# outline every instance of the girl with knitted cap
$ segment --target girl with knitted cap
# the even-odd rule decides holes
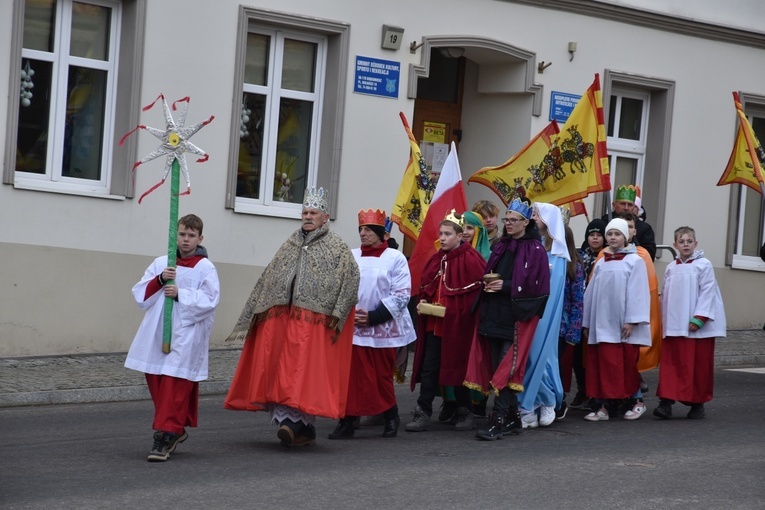
[[[596,400],[596,408],[584,418],[589,421],[606,421],[614,411],[612,404],[627,398],[632,398],[632,407],[623,417],[628,420],[636,420],[646,411],[640,392],[640,376],[637,366],[640,345],[651,345],[650,327],[649,288],[645,263],[637,253],[634,245],[628,244],[629,230],[626,220],[617,218],[610,221],[606,227],[606,246],[604,257],[596,262],[584,298],[584,311],[582,323],[583,338],[587,337],[586,362],[586,385],[588,395]]]

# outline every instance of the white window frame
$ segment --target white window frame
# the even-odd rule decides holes
[[[631,90],[620,88],[614,88],[609,95],[609,102],[612,95],[617,97],[614,110],[609,115],[615,115],[613,132],[618,133],[621,120],[620,116],[622,99],[629,98],[642,100],[641,127],[638,140],[626,139],[615,136],[608,136],[607,143],[609,158],[609,166],[612,170],[609,175],[612,185],[609,194],[610,202],[613,202],[616,187],[614,181],[617,157],[636,160],[635,184],[642,189],[645,169],[646,142],[649,122],[650,100],[650,95],[647,91]]]
[[[316,186],[318,161],[317,154],[320,142],[320,138],[326,63],[326,38],[283,30],[268,30],[257,28],[249,31],[270,37],[267,76],[266,85],[243,84],[243,92],[266,96],[265,119],[266,126],[264,132],[259,195],[258,199],[235,196],[234,212],[293,218],[300,218],[303,204],[278,201],[273,199],[273,192],[275,183],[276,143],[278,136],[280,104],[282,98],[296,99],[313,103],[306,186]],[[284,43],[285,39],[304,41],[316,44],[316,56],[313,92],[305,92],[281,88]]]
[[[53,53],[22,48],[21,58],[52,62],[51,84],[52,94],[50,106],[49,128],[50,136],[48,142],[45,175],[18,171],[14,172],[14,184],[15,188],[112,197],[111,192],[112,168],[116,90],[122,9],[121,2],[114,0],[76,0],[77,2],[97,5],[111,9],[110,18],[108,60],[104,61],[70,56],[72,5],[75,0],[58,0],[56,4],[56,21]],[[103,124],[102,152],[101,157],[101,176],[99,180],[84,179],[62,176],[64,125],[67,102],[66,94],[69,69],[71,65],[106,71],[107,75]]]

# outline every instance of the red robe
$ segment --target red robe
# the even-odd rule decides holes
[[[443,386],[462,386],[465,377],[472,338],[477,315],[471,310],[478,294],[482,289],[482,277],[484,273],[485,262],[482,256],[468,243],[463,243],[458,247],[448,252],[440,250],[429,259],[423,270],[420,297],[430,303],[439,303],[445,306],[446,310],[444,319],[420,315],[418,323],[418,341],[416,346],[411,383],[412,392],[420,378],[420,373],[424,352],[424,339],[427,331],[435,329],[435,333],[442,338],[439,384]],[[439,275],[443,267],[445,274]]]

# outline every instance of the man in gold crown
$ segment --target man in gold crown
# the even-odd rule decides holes
[[[316,437],[314,423],[316,415],[337,419],[345,415],[354,327],[353,314],[358,297],[359,270],[348,245],[337,235],[330,231],[327,195],[324,189],[307,188],[302,209],[302,226],[284,242],[257,282],[228,341],[244,341],[241,357],[225,403],[226,409],[270,412],[273,422],[279,425],[277,435],[283,446],[288,447],[314,444]]]
[[[612,203],[612,215],[605,214],[602,219],[607,223],[617,215],[624,212],[633,213],[635,203],[638,193],[638,188],[633,185],[622,185],[617,188],[615,197]],[[636,221],[636,244],[647,250],[650,255],[652,260],[655,260],[656,248],[655,235],[651,226],[646,221]]]
[[[411,277],[406,258],[401,252],[389,247],[386,241],[386,216],[384,211],[368,209],[358,212],[360,247],[352,251],[360,270],[359,302],[356,309],[351,368],[351,372],[345,418],[341,419],[328,439],[348,439],[354,437],[354,422],[356,417],[383,415],[384,425],[382,436],[387,438],[396,437],[400,422],[393,380],[397,348],[406,346],[417,338],[408,307],[411,291]]]

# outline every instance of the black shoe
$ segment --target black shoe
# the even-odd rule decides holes
[[[151,451],[147,458],[148,461],[153,462],[163,462],[168,460],[170,455],[170,439],[174,434],[167,433],[160,431],[155,431],[153,436],[154,442]]]
[[[395,419],[387,420],[384,425],[384,429],[381,437],[388,438],[397,437],[397,432],[400,425],[400,417],[396,413]]]
[[[476,437],[483,440],[491,441],[501,439],[503,435],[503,430],[505,423],[505,421],[503,417],[493,414],[489,417],[486,429],[477,430]]]
[[[664,419],[672,419],[672,404],[664,400],[660,400],[659,404],[653,411],[653,415],[659,418]]]
[[[569,406],[572,409],[584,409],[584,406],[589,399],[584,392],[578,391]]]
[[[169,453],[173,453],[175,450],[178,444],[184,442],[188,438],[188,434],[185,429],[184,429],[182,434],[172,434],[168,445]]]
[[[482,417],[486,417],[486,406],[487,400],[483,399],[478,402],[472,405],[472,412],[474,416]]]
[[[513,434],[517,435],[521,434],[523,429],[521,417],[520,412],[511,410],[508,414],[504,421],[504,426],[503,424],[502,431],[503,435]]]
[[[351,419],[345,418],[341,419],[335,429],[329,434],[328,438],[332,440],[339,439],[349,439],[354,437],[354,431],[353,422],[355,421],[355,417],[349,418]]]
[[[560,407],[555,409],[555,419],[556,421],[560,421],[564,419],[565,418],[568,411],[568,406],[565,400],[563,400],[561,405]]]
[[[690,410],[687,415],[687,419],[703,419],[705,416],[705,410],[703,404],[692,404]]]
[[[443,401],[440,412],[438,416],[438,422],[450,422],[456,414],[457,406],[456,401]]]

